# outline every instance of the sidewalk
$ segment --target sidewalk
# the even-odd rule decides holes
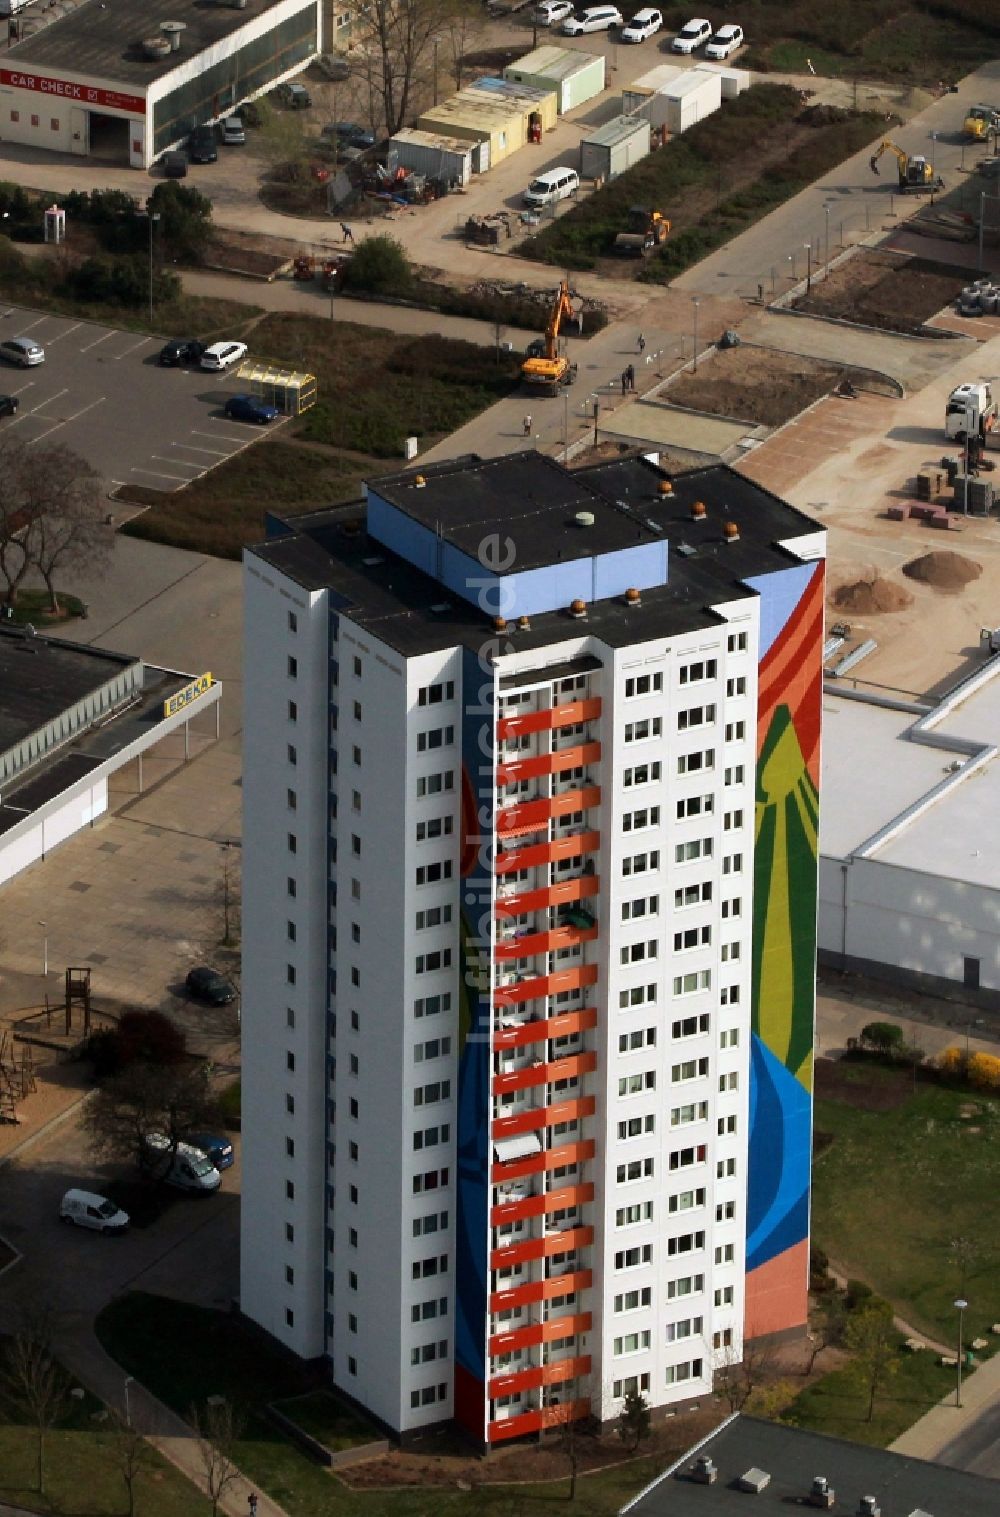
[[[957,1438],[970,1430],[974,1423],[1000,1399],[1000,1355],[995,1355],[962,1380],[962,1408],[956,1407],[954,1389],[936,1406],[926,1414],[890,1446],[890,1451],[927,1460],[934,1460]]]

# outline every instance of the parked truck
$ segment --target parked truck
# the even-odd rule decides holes
[[[982,442],[998,425],[998,405],[992,394],[991,387],[986,381],[961,384],[951,392],[946,403],[945,430],[947,438],[962,442],[969,438],[978,437]]]

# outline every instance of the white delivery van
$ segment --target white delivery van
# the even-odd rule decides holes
[[[221,1181],[220,1173],[202,1151],[181,1141],[171,1155],[172,1144],[164,1134],[149,1134],[145,1142],[143,1168],[167,1184],[183,1189],[207,1193],[218,1189]]]
[[[60,1221],[105,1233],[122,1233],[129,1225],[129,1217],[108,1198],[80,1189],[74,1188],[67,1191],[62,1198],[60,1209]]]
[[[560,166],[541,174],[531,182],[522,197],[526,206],[537,208],[553,204],[578,192],[580,183],[578,171],[566,166]]]

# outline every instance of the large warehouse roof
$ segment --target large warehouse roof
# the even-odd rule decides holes
[[[74,10],[58,18],[7,52],[4,66],[66,70],[98,80],[120,82],[141,87],[155,81],[274,7],[278,0],[247,0],[244,8],[208,3],[204,0],[164,0],[156,5],[147,0],[86,0]],[[147,58],[142,47],[143,39],[159,36],[161,23],[171,21],[183,23],[179,49],[157,58]]]

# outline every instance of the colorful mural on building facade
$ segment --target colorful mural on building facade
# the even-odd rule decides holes
[[[824,608],[824,564],[798,566],[751,582],[761,595],[761,648],[758,696],[758,746],[756,776],[752,1026],[745,1328],[748,1338],[799,1327],[807,1321],[808,1260],[818,848],[818,798]]]

